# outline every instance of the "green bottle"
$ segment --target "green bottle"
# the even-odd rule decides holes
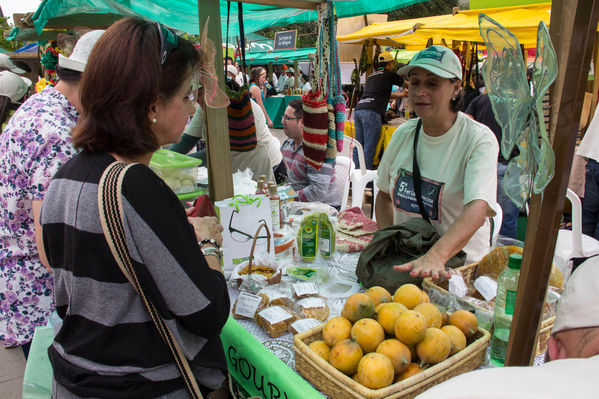
[[[300,256],[306,261],[311,261],[315,260],[318,249],[318,233],[319,223],[317,215],[312,214],[305,217],[300,225],[297,235],[297,246]]]
[[[320,254],[327,259],[334,253],[335,249],[335,231],[333,226],[329,220],[327,213],[320,213],[319,218],[318,246],[320,250]]]

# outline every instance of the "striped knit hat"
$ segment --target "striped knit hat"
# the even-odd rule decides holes
[[[246,85],[238,92],[227,90],[230,102],[227,108],[228,118],[230,147],[231,151],[246,152],[254,150],[257,146],[257,140],[255,122],[251,104],[251,99]]]
[[[302,97],[303,103],[303,145],[304,155],[308,163],[316,169],[319,170],[324,162],[327,149],[329,117],[329,113],[325,97],[321,95],[320,89],[314,92],[311,90]]]

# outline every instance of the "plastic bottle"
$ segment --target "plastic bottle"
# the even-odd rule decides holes
[[[259,179],[257,183],[257,188],[256,193],[257,195],[262,194],[263,194],[263,191],[265,182],[260,178]]]
[[[319,218],[318,246],[321,254],[324,258],[328,259],[334,253],[335,249],[335,231],[333,226],[329,220],[327,213],[320,213]]]
[[[261,175],[259,178],[259,182],[261,180],[263,183],[260,192],[255,193],[257,194],[262,194],[267,196],[269,195],[266,177],[265,175]]]
[[[406,119],[410,119],[410,108],[408,103],[407,102],[404,106],[404,110],[405,116]]]
[[[277,191],[277,187],[273,182],[269,182],[268,184],[271,212],[272,223],[274,231],[280,230],[281,226],[281,201]]]
[[[499,367],[503,367],[504,365],[515,304],[522,259],[522,255],[518,254],[511,254],[508,263],[508,268],[501,272],[498,278],[498,283],[495,307],[494,312],[494,330],[491,342],[491,363]]]
[[[317,214],[306,215],[302,221],[298,230],[297,237],[297,246],[300,256],[306,261],[314,261],[318,250],[318,227],[319,223]]]

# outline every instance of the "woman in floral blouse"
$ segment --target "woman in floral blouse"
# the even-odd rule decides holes
[[[43,198],[52,177],[59,168],[74,155],[75,151],[71,145],[70,132],[79,118],[79,81],[91,49],[103,31],[92,31],[81,37],[69,58],[60,57],[57,70],[60,80],[56,87],[49,87],[28,99],[15,113],[7,124],[0,138],[0,201],[0,344],[7,347],[21,346],[26,358],[35,327],[46,324],[48,315],[54,310],[52,274],[43,253],[38,252],[37,240],[42,238],[39,223],[39,214]]]

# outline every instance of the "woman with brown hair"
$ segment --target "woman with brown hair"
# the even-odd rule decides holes
[[[273,127],[273,123],[268,115],[264,106],[265,90],[264,85],[266,81],[266,70],[262,67],[254,67],[250,72],[250,84],[249,88],[250,94],[253,100],[260,106],[266,117],[268,126],[269,128]]]
[[[161,146],[177,141],[189,117],[193,113],[201,56],[191,43],[176,36],[162,25],[137,18],[125,18],[115,23],[103,34],[91,53],[81,84],[81,103],[85,112],[73,131],[73,145],[81,151],[61,168],[55,176],[44,199],[41,217],[45,251],[54,273],[56,309],[63,321],[48,352],[54,370],[53,397],[109,397],[114,398],[153,397],[188,397],[184,382],[168,347],[162,339],[140,296],[121,271],[112,254],[99,217],[98,195],[100,178],[108,167],[116,161],[131,164],[122,181],[123,221],[128,251],[132,266],[146,295],[153,303],[160,317],[170,329],[189,363],[202,392],[206,394],[221,387],[227,373],[227,367],[219,334],[228,317],[230,304],[225,280],[221,272],[219,248],[222,228],[214,219],[188,220],[184,209],[174,193],[148,166],[152,153]],[[103,209],[111,205],[102,202]]]

